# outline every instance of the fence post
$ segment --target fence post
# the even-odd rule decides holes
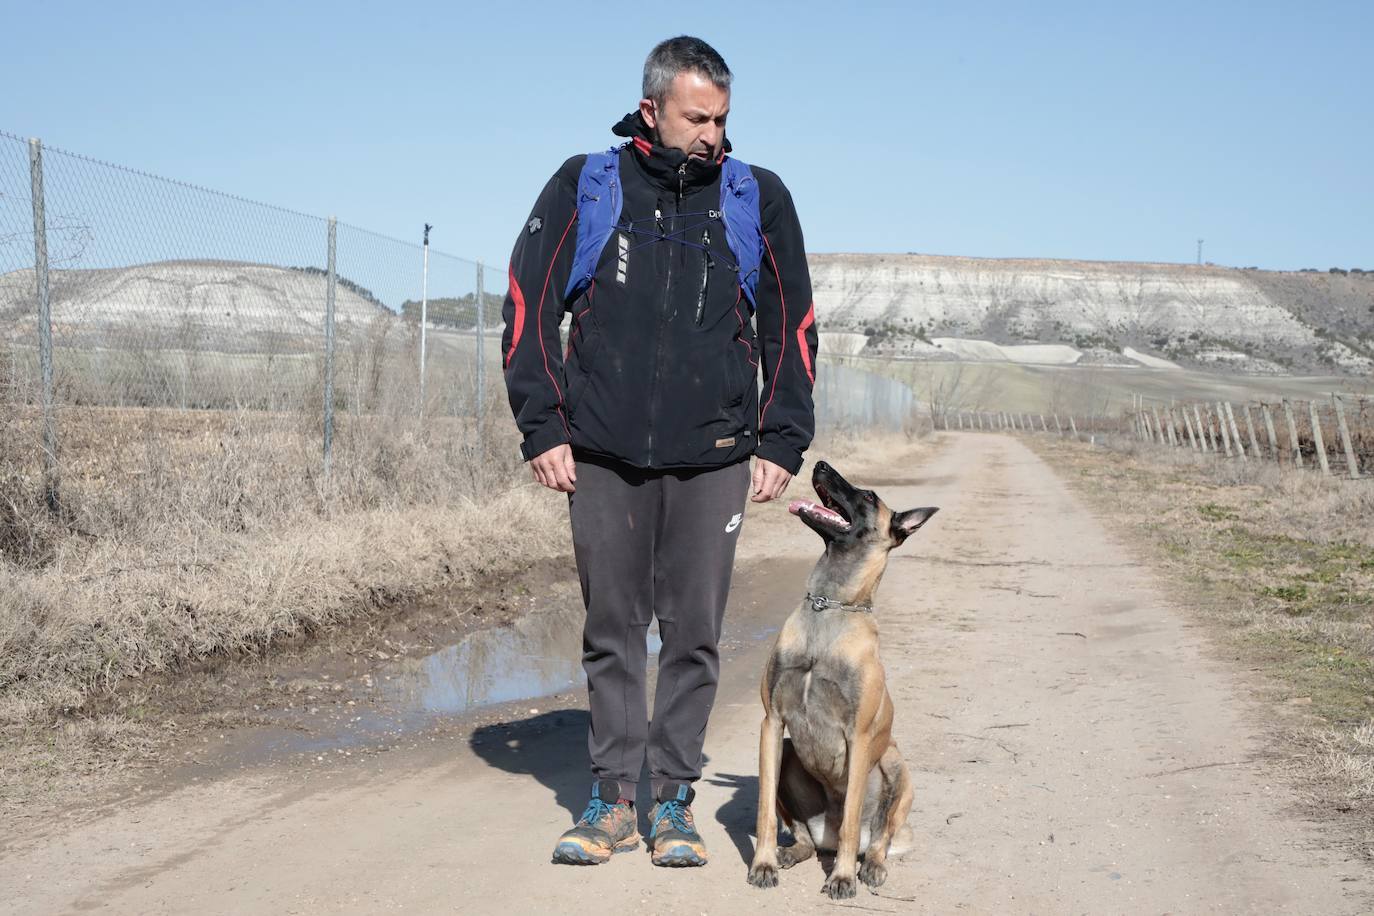
[[[1229,431],[1224,412],[1221,405],[1221,402],[1217,402],[1215,410],[1219,427],[1220,427],[1221,438],[1226,457],[1232,457],[1232,451]]]
[[[1309,401],[1309,411],[1313,434],[1314,444],[1321,468],[1324,475],[1330,475],[1330,470],[1320,423],[1320,419],[1315,401]]]
[[[1252,453],[1258,458],[1262,460],[1264,456],[1260,448],[1252,418],[1250,405],[1247,401],[1242,407],[1246,421],[1246,426],[1252,449]]]
[[[1166,409],[1165,414],[1169,431],[1171,443],[1174,447],[1181,447],[1183,444],[1183,438],[1178,424],[1175,418],[1175,408],[1171,406]]]
[[[1346,420],[1341,399],[1338,394],[1333,393],[1332,398],[1338,425],[1338,430],[1341,437],[1346,457],[1348,470],[1352,479],[1359,478],[1360,475],[1356,456]]]
[[[1061,438],[1063,438],[1063,429],[1062,424],[1059,417],[1057,413],[1055,413],[1054,418],[1056,422],[1056,429],[1057,435]]]
[[[423,233],[422,288],[422,298],[420,320],[419,360],[419,398],[417,414],[422,417],[424,413],[426,380],[427,330],[427,290],[429,267],[429,235],[432,225],[425,223]]]
[[[485,355],[484,336],[485,320],[484,297],[484,267],[481,261],[476,263],[476,285],[475,289],[476,305],[476,406],[475,415],[478,421],[479,446],[481,435],[481,422],[484,416],[485,402]]]
[[[1207,453],[1214,451],[1209,429],[1204,424],[1202,416],[1202,410],[1196,402],[1193,406],[1193,414],[1197,425],[1198,435],[1202,443],[1202,452]]]
[[[1079,441],[1079,437],[1075,422],[1073,415],[1070,415],[1069,420],[1071,430],[1073,435],[1074,441]]]
[[[1296,468],[1302,468],[1303,464],[1295,421],[1292,412],[1289,400],[1285,398],[1281,401],[1286,420],[1286,424],[1288,429],[1291,454]]]
[[[1189,414],[1187,404],[1179,409],[1183,419],[1190,446],[1196,450],[1200,449],[1199,439],[1195,433]]]
[[[1224,422],[1229,422],[1230,429],[1237,454],[1244,463],[1247,459],[1243,444],[1230,402],[1223,402],[1225,410],[1225,418]]]
[[[1281,463],[1281,456],[1271,411],[1270,406],[1267,402],[1262,402],[1260,406],[1272,455],[1276,463]]]
[[[44,486],[45,500],[50,513],[58,510],[57,442],[56,438],[51,309],[49,282],[41,140],[32,137],[29,141],[34,248],[35,278],[38,312],[38,335],[42,392],[44,471]]]
[[[325,367],[323,412],[324,418],[324,476],[327,481],[331,472],[334,418],[333,401],[333,378],[336,270],[336,217],[330,216],[327,225],[327,286],[325,328]]]

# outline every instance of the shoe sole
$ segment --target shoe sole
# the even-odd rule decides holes
[[[661,854],[655,853],[652,858],[653,865],[664,867],[699,867],[707,864],[707,858],[699,854],[688,845],[677,845]]]
[[[631,851],[637,848],[641,840],[640,835],[636,834],[617,843],[609,853],[598,854],[587,849],[575,842],[560,842],[552,854],[552,864],[585,865],[597,865],[608,861],[613,854]]]

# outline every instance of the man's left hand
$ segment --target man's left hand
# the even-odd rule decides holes
[[[781,497],[793,476],[780,466],[765,459],[757,458],[752,474],[751,501],[761,503]]]

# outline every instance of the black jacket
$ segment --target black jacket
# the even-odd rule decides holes
[[[643,468],[720,467],[756,454],[796,474],[814,431],[812,392],[818,343],[802,232],[789,193],[777,175],[754,165],[766,246],[756,292],[758,311],[751,322],[721,221],[705,212],[720,209],[720,165],[654,145],[637,111],[616,124],[614,132],[633,139],[620,153],[623,213],[600,257],[592,288],[574,302],[564,302],[576,238],[576,192],[584,156],[571,157],[546,184],[514,246],[504,310],[503,364],[510,403],[523,438],[522,454],[528,460],[562,443]],[[564,311],[573,313],[566,350],[561,346],[559,328]]]

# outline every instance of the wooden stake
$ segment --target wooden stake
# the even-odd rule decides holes
[[[1302,468],[1303,464],[1296,426],[1290,403],[1286,398],[1281,401],[1286,420],[1286,424],[1288,429],[1291,457],[1296,468]]]
[[[1273,458],[1276,463],[1281,463],[1281,453],[1278,442],[1271,412],[1270,406],[1267,402],[1261,404],[1261,410]]]
[[[1330,470],[1324,443],[1316,401],[1309,401],[1309,409],[1315,449],[1323,474],[1329,476]]]
[[[1223,402],[1225,410],[1226,420],[1229,424],[1233,440],[1237,454],[1243,461],[1247,461],[1245,450],[1230,402]]]
[[[1333,392],[1332,399],[1338,423],[1338,428],[1342,441],[1347,463],[1347,468],[1352,478],[1360,478],[1358,463],[1347,424],[1340,396]]]

